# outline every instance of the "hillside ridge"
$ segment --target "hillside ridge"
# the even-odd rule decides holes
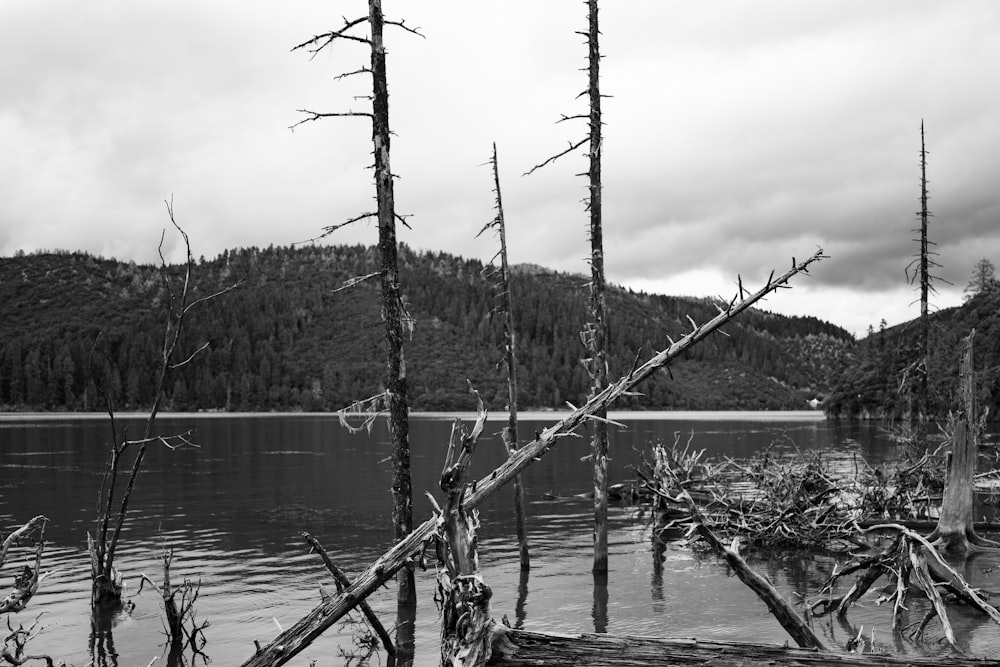
[[[370,281],[335,293],[346,280],[376,271],[376,248],[357,245],[230,249],[193,267],[193,297],[208,295],[246,275],[243,286],[191,312],[181,359],[207,341],[209,348],[172,377],[164,405],[173,410],[335,410],[382,390],[383,356],[377,286]],[[106,388],[119,409],[141,409],[151,402],[168,298],[159,267],[99,258],[83,253],[56,252],[0,258],[0,407],[9,410],[101,410],[100,388]],[[853,337],[843,329],[811,317],[788,317],[751,309],[694,349],[667,372],[656,375],[619,409],[806,409],[808,400],[830,391],[830,379],[853,347]],[[482,262],[438,252],[416,252],[401,244],[400,267],[405,303],[415,325],[405,349],[411,406],[415,410],[468,410],[467,377],[495,411],[506,407],[505,379],[499,371],[498,322],[491,321],[495,291]],[[522,264],[511,276],[519,350],[521,408],[556,409],[585,400],[588,384],[579,336],[586,319],[585,287],[580,277]],[[649,355],[690,330],[689,318],[701,323],[718,313],[713,300],[649,294],[611,285],[607,296],[611,329],[609,364],[613,376],[627,371],[639,349]],[[178,281],[182,267],[171,266],[167,272]]]

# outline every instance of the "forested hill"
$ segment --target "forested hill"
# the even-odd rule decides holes
[[[240,288],[191,310],[179,361],[206,342],[210,347],[173,375],[165,391],[168,410],[334,410],[380,391],[383,372],[383,337],[376,280],[334,292],[345,280],[375,272],[375,248],[339,246],[233,250],[198,264],[193,269],[193,297],[206,296],[247,275]],[[101,410],[98,387],[107,387],[119,409],[139,409],[150,405],[163,339],[167,296],[158,267],[113,261],[82,254],[58,253],[0,258],[0,405],[6,409]],[[751,309],[684,357],[643,385],[644,396],[630,397],[622,409],[802,409],[808,399],[827,393],[830,377],[854,341],[846,331],[813,318],[789,318]],[[407,308],[416,325],[405,350],[412,408],[420,410],[471,409],[465,378],[470,379],[494,411],[505,407],[506,381],[499,370],[498,321],[490,321],[496,293],[480,262],[437,253],[416,253],[403,246],[400,250],[401,277]],[[520,362],[519,384],[521,408],[559,408],[584,401],[588,387],[579,334],[587,319],[584,278],[525,266],[516,271],[513,282]],[[607,295],[611,334],[611,375],[627,372],[640,348],[644,358],[692,329],[687,317],[701,323],[718,314],[712,301],[642,294],[612,287]],[[178,289],[181,267],[170,267],[174,290]]]
[[[993,419],[1000,415],[1000,288],[994,287],[976,294],[962,306],[939,311],[930,316],[930,360],[928,378],[930,412],[936,419],[943,419],[949,411],[957,407],[958,369],[962,340],[975,328],[974,364],[980,408],[988,408]],[[834,379],[834,389],[823,407],[829,415],[839,417],[898,418],[906,413],[917,374],[919,322],[914,320],[907,323],[872,333],[860,341],[851,352],[851,362],[842,366]]]

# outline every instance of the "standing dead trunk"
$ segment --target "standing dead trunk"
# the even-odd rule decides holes
[[[392,489],[394,537],[398,541],[409,535],[413,527],[407,389],[403,351],[402,306],[398,266],[393,183],[393,177],[390,166],[390,130],[385,48],[383,38],[384,20],[380,0],[369,0],[369,19],[371,30],[371,65],[373,84],[373,136],[381,279],[382,314],[387,344],[386,386],[389,403],[389,427],[392,441],[393,475]],[[416,605],[413,566],[408,564],[398,572],[398,602],[404,605]]]
[[[921,186],[919,220],[921,226],[913,231],[919,233],[919,252],[906,268],[911,284],[917,282],[920,298],[920,312],[918,332],[917,358],[906,371],[904,389],[907,393],[907,422],[914,435],[918,456],[927,453],[928,422],[931,409],[929,393],[930,349],[929,295],[934,289],[933,282],[936,278],[930,272],[932,267],[941,267],[931,256],[938,254],[930,249],[934,244],[929,240],[928,231],[930,213],[928,209],[927,166],[924,125],[921,121],[920,180]]]
[[[170,436],[155,436],[155,423],[170,376],[209,346],[205,343],[183,361],[174,362],[175,353],[181,340],[187,313],[193,308],[235,289],[243,279],[213,294],[192,300],[190,294],[192,271],[195,265],[188,236],[175,219],[172,200],[165,203],[171,223],[182,237],[186,254],[183,280],[179,292],[172,287],[162,249],[162,237],[159,248],[163,286],[169,298],[158,372],[152,405],[148,414],[142,439],[133,441],[127,440],[124,430],[120,436],[115,424],[112,396],[104,393],[105,404],[109,416],[112,435],[112,447],[99,491],[97,505],[97,528],[93,536],[88,532],[88,545],[91,561],[92,594],[91,603],[92,609],[119,605],[121,598],[123,578],[114,566],[116,553],[134,486],[148,445],[157,442],[175,447],[189,444],[188,433]],[[116,487],[124,453],[131,447],[137,448],[125,489],[119,501],[116,497]]]
[[[485,665],[490,653],[494,623],[491,613],[490,600],[493,592],[484,581],[478,569],[477,539],[478,517],[476,511],[464,505],[468,468],[487,415],[479,399],[477,420],[471,433],[466,433],[464,427],[457,422],[453,428],[440,485],[446,497],[438,537],[444,547],[444,562],[439,572],[439,591],[442,607],[441,665],[468,667],[477,667]]]
[[[599,395],[608,385],[607,351],[608,329],[606,317],[604,259],[603,247],[601,163],[602,145],[601,97],[599,85],[599,67],[600,63],[598,5],[598,0],[588,0],[588,9],[589,115],[589,196],[591,259],[590,305],[592,321],[586,336],[590,355],[591,397]],[[601,410],[593,424],[592,449],[594,469],[594,549],[593,572],[599,574],[608,572],[607,516],[608,510],[608,483],[607,478],[608,432],[605,412]]]
[[[501,307],[504,314],[503,332],[504,358],[508,379],[508,423],[502,432],[502,440],[509,457],[517,451],[518,433],[517,426],[518,418],[517,361],[513,305],[506,239],[506,230],[501,193],[496,146],[494,142],[491,162],[494,176],[496,217],[479,232],[494,228],[499,238],[500,248],[498,253],[501,263],[499,275]],[[519,550],[521,570],[530,569],[530,562],[525,524],[524,493],[520,475],[516,475],[513,481],[516,528]]]
[[[959,372],[959,387],[963,406],[955,422],[946,482],[938,525],[927,539],[943,550],[963,554],[981,547],[995,547],[1000,545],[977,535],[973,524],[974,494],[974,484],[979,432],[975,390],[974,361],[974,347],[975,329],[964,340]]]

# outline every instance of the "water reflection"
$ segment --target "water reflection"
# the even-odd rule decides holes
[[[593,573],[593,602],[592,615],[594,626],[594,632],[600,634],[607,633],[609,619],[608,614],[609,593],[608,586],[608,573]]]
[[[109,613],[105,611],[96,611],[91,616],[91,630],[88,644],[88,648],[92,663],[96,667],[117,667],[117,661],[118,655],[114,647],[113,629],[115,613]]]
[[[528,596],[528,585],[530,569],[521,569],[519,578],[517,598],[515,606],[515,629],[524,629],[524,624],[527,617],[526,605]]]
[[[395,654],[388,656],[387,667],[413,667],[416,653],[416,627],[417,609],[416,605],[397,604],[397,613],[395,627]]]

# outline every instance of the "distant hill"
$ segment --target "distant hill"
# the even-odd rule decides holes
[[[376,271],[376,248],[337,246],[231,250],[196,265],[192,282],[195,297],[207,295],[247,274],[242,287],[191,312],[181,360],[206,341],[211,347],[175,374],[167,389],[166,408],[177,410],[334,410],[379,391],[383,374],[383,338],[376,281],[333,293],[344,281]],[[140,409],[150,404],[163,338],[167,293],[158,267],[59,252],[0,258],[0,405],[5,409],[100,410],[98,384],[107,387],[120,409]],[[807,399],[828,394],[832,375],[844,364],[854,340],[845,330],[813,318],[780,316],[752,309],[702,344],[640,388],[646,395],[630,397],[621,409],[804,409]],[[490,320],[495,294],[481,262],[439,253],[419,253],[400,247],[401,278],[407,307],[416,325],[405,349],[411,407],[420,410],[470,409],[465,378],[471,380],[494,410],[505,408],[506,382],[496,367],[499,357],[497,323]],[[579,334],[587,318],[584,279],[522,264],[512,276],[520,357],[519,383],[521,408],[559,408],[585,401],[588,386]],[[612,376],[628,371],[638,350],[647,356],[690,330],[689,318],[702,323],[718,313],[712,300],[659,296],[610,287],[607,297],[611,325],[610,362]],[[181,267],[169,267],[175,282]]]
[[[1000,415],[1000,290],[993,289],[976,295],[961,306],[942,310],[931,315],[930,340],[931,360],[928,374],[930,411],[935,418],[941,419],[957,406],[958,367],[962,341],[972,329],[976,329],[974,363],[980,407],[989,409],[993,419]],[[850,352],[850,362],[843,365],[832,380],[833,389],[823,407],[829,415],[838,417],[899,418],[907,411],[907,393],[904,386],[906,376],[912,377],[918,357],[918,319],[873,333],[858,342]]]

